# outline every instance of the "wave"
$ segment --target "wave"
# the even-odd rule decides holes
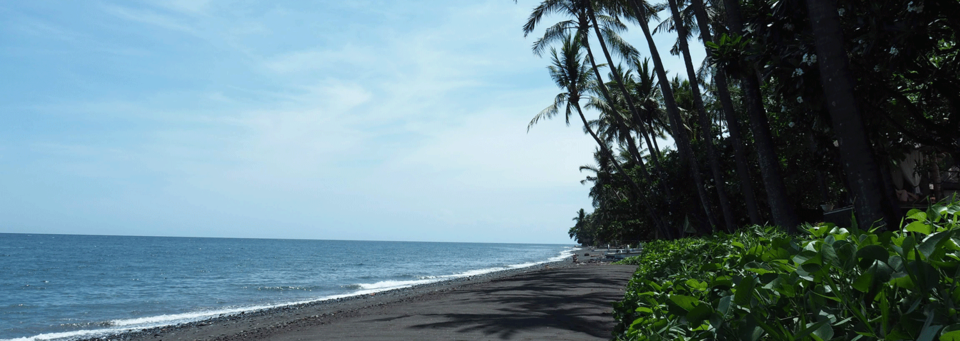
[[[34,336],[0,340],[1,341],[36,341],[69,340],[118,334],[153,328],[200,321],[223,316],[228,316],[300,304],[305,304],[340,299],[427,284],[462,278],[487,274],[500,271],[519,269],[564,260],[581,248],[571,247],[566,250],[561,251],[559,255],[540,262],[531,262],[495,267],[471,270],[449,275],[433,276],[422,276],[415,280],[391,280],[368,283],[349,284],[341,287],[356,290],[348,293],[326,296],[308,300],[266,305],[236,307],[214,310],[161,315],[138,318],[113,320],[94,323],[94,325],[108,327],[102,328],[40,334]],[[261,290],[303,290],[306,288],[294,287],[260,287]]]
[[[438,276],[423,276],[416,280],[399,281],[393,280],[383,281],[372,283],[361,283],[350,285],[363,290],[358,291],[356,294],[360,295],[395,289],[405,288],[418,285],[434,283],[449,280],[482,275],[496,272],[531,267],[543,264],[561,261],[572,256],[577,251],[582,248],[576,247],[570,247],[569,249],[561,251],[559,255],[543,261],[522,263],[496,267],[470,270],[450,275]]]

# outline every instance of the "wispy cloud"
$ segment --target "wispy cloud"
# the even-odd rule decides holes
[[[214,0],[162,0],[160,1],[150,1],[149,3],[154,6],[165,8],[170,10],[182,13],[194,15],[204,15],[212,6]]]
[[[144,9],[136,9],[128,7],[114,5],[104,4],[103,9],[108,13],[123,19],[146,25],[150,25],[194,35],[198,35],[198,31],[189,25],[171,16],[161,14],[155,11]]]
[[[122,59],[134,73],[124,73],[114,64],[96,61],[66,70],[95,85],[84,91],[66,87],[71,97],[50,95],[54,100],[8,103],[22,115],[23,126],[39,128],[6,146],[32,151],[21,154],[4,151],[0,172],[36,161],[35,177],[53,185],[32,190],[23,205],[43,203],[63,210],[65,216],[104,222],[117,212],[100,206],[71,211],[68,201],[97,196],[131,214],[127,217],[164,233],[157,225],[180,226],[178,230],[207,235],[226,233],[206,225],[230,226],[235,236],[302,237],[496,241],[565,241],[568,216],[589,203],[577,166],[591,161],[592,143],[577,127],[565,128],[561,120],[545,122],[527,134],[526,124],[557,92],[518,28],[528,9],[508,1],[493,0],[467,3],[436,2],[351,2],[347,4],[277,2],[227,6],[217,2],[109,3],[93,8],[107,15],[106,29],[121,27],[137,40],[124,47],[147,46],[151,60]],[[194,47],[189,39],[171,39],[170,31],[200,37],[206,44]],[[61,198],[52,196],[60,185],[74,193]]]

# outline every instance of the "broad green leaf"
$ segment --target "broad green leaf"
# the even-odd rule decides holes
[[[910,253],[916,245],[916,240],[913,235],[908,235],[902,242],[901,247],[905,257]]]
[[[634,311],[644,313],[653,313],[653,310],[649,308],[645,307],[639,307]]]
[[[805,249],[795,256],[794,255],[793,261],[798,265],[813,263],[819,264],[821,262],[817,251],[813,251]]]
[[[753,295],[753,291],[755,287],[756,283],[755,277],[748,276],[741,280],[739,284],[734,287],[735,292],[734,299],[735,303],[741,306],[749,306],[751,302]]]
[[[697,298],[689,296],[681,295],[670,295],[669,300],[681,308],[687,311],[691,310],[696,306],[700,304],[700,302]]]
[[[706,283],[705,282],[701,282],[695,279],[690,279],[685,282],[685,283],[689,288],[697,290],[706,290],[708,287]]]
[[[763,329],[759,326],[753,321],[748,320],[746,323],[740,324],[740,328],[739,333],[741,340],[750,341],[756,341],[760,339],[763,334]]]
[[[960,341],[960,330],[954,330],[956,331],[952,331],[944,333],[940,336],[939,340],[942,341]]]
[[[889,258],[889,253],[886,249],[881,246],[877,245],[869,245],[860,249],[857,253],[857,257],[859,260],[859,264],[861,268],[865,268],[872,265],[874,261],[878,260],[885,261]]]
[[[794,336],[794,340],[802,340],[809,335],[824,325],[828,324],[830,322],[827,320],[821,320],[823,321],[808,323],[806,327]]]
[[[942,242],[946,242],[951,234],[951,232],[937,232],[926,237],[920,244],[918,248],[921,253],[926,257],[929,257],[935,252],[943,245]]]
[[[857,249],[856,245],[847,241],[842,240],[837,242],[833,246],[836,252],[837,257],[840,262],[841,266],[844,270],[851,270],[856,263],[856,257]]]
[[[930,325],[924,327],[921,331],[920,335],[917,339],[917,341],[933,341],[942,327],[944,327],[940,325]]]
[[[824,320],[824,322],[828,322],[815,329],[812,334],[819,340],[831,340],[834,335],[833,327],[829,324],[829,320]]]
[[[710,286],[712,288],[717,288],[721,289],[725,288],[729,288],[733,286],[733,282],[730,277],[724,276],[720,277],[718,277],[712,280]]]
[[[704,320],[708,319],[713,312],[713,309],[707,304],[699,304],[691,310],[686,314],[686,318],[690,323],[692,325],[696,325],[701,324]]]
[[[776,273],[775,271],[759,268],[748,268],[747,271],[753,272],[761,275],[771,273]]]
[[[942,333],[939,340],[942,341],[960,341],[960,324],[955,324],[947,327],[943,329]]]
[[[900,288],[911,290],[916,288],[916,286],[911,277],[907,276],[903,276],[903,277],[894,278],[891,282],[896,286]]]
[[[865,293],[870,291],[874,282],[881,282],[881,283],[889,281],[891,276],[892,270],[887,264],[879,260],[875,260],[874,263],[855,280],[853,285],[855,289]]]
[[[837,267],[841,267],[841,264],[838,258],[836,251],[832,245],[828,244],[821,245],[820,254],[824,262],[825,263]]]
[[[927,216],[926,213],[920,210],[916,209],[911,209],[907,214],[907,218],[919,221],[925,221]]]
[[[925,221],[914,221],[906,226],[905,230],[911,232],[915,232],[923,234],[928,235],[933,232],[932,226],[925,223]]]
[[[721,314],[726,315],[729,310],[733,296],[732,295],[728,295],[721,298],[718,304],[717,309]]]
[[[859,276],[857,278],[853,283],[853,287],[857,290],[865,293],[869,291],[872,283],[875,276],[876,268],[870,267]]]

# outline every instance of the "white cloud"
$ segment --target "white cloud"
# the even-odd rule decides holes
[[[194,35],[198,35],[197,30],[182,21],[170,16],[147,10],[135,9],[127,7],[103,4],[104,11],[123,19],[143,24],[157,26],[163,28],[182,32]]]
[[[192,15],[205,14],[213,2],[212,0],[163,0],[152,2],[152,5],[162,7],[174,11]]]
[[[570,216],[589,203],[577,167],[592,160],[593,143],[576,122],[565,128],[562,118],[542,122],[528,133],[525,126],[556,94],[544,68],[546,61],[532,56],[519,28],[528,13],[526,7],[498,0],[434,8],[438,13],[426,13],[427,22],[388,27],[375,16],[350,32],[308,33],[288,39],[284,35],[300,27],[294,17],[266,18],[258,11],[221,12],[216,3],[167,3],[165,10],[105,5],[104,9],[117,18],[167,30],[204,35],[206,41],[231,41],[207,58],[219,61],[200,71],[203,77],[174,77],[153,84],[151,78],[137,79],[151,86],[74,103],[31,106],[48,117],[79,120],[106,133],[85,133],[80,129],[40,139],[55,143],[37,149],[47,155],[72,155],[58,172],[58,179],[85,178],[99,170],[110,174],[95,181],[105,201],[123,208],[131,222],[143,221],[159,232],[164,224],[193,235],[226,235],[356,239],[368,234],[383,239],[491,241],[565,241]],[[93,223],[119,213],[101,206],[83,214],[64,210],[66,216],[86,214]],[[263,27],[250,34],[236,34],[236,25]],[[276,12],[299,13],[284,6],[303,5],[278,3]],[[188,88],[177,82],[184,78],[201,83]],[[363,15],[343,13],[348,21]],[[230,224],[231,229],[205,226]],[[375,8],[389,15],[390,8]],[[412,5],[387,3],[387,7]]]
[[[338,49],[328,49],[315,48],[297,51],[287,52],[269,58],[262,64],[266,69],[281,75],[294,74],[301,74],[307,72],[328,71],[332,69],[341,69],[345,66],[355,69],[365,66],[372,67],[383,60],[377,60],[378,52],[368,47],[359,47],[352,44],[348,44]]]

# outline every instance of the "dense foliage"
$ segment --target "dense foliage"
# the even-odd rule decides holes
[[[751,227],[730,234],[720,233],[712,236],[645,243],[642,255],[625,261],[639,266],[623,301],[615,304],[615,315],[619,323],[615,338],[625,340],[924,340],[960,340],[960,201],[933,206],[925,211],[912,210],[899,229],[893,231],[863,230],[857,227],[843,228],[827,224],[807,227],[805,233],[794,237],[774,228]]]
[[[940,186],[957,180],[960,169],[960,51],[958,43],[960,0],[868,1],[788,0],[665,0],[660,3],[638,0],[542,0],[523,27],[524,35],[535,34],[533,53],[550,59],[549,73],[561,91],[530,124],[558,115],[579,118],[583,128],[597,143],[596,163],[581,167],[594,207],[577,216],[569,235],[582,244],[631,244],[640,241],[733,230],[738,226],[775,223],[794,233],[799,223],[823,221],[821,206],[854,207],[863,225],[879,220],[894,227],[907,210],[898,209],[901,204],[928,204],[950,192]],[[665,70],[660,52],[675,54],[685,59],[686,70]],[[708,57],[702,65],[693,65],[689,58],[689,44],[704,44]],[[913,174],[896,174],[909,153],[923,154]],[[657,47],[650,35],[671,35],[677,44]],[[629,41],[620,35],[629,30],[641,30],[644,35],[640,41]],[[920,197],[898,202],[895,194],[899,187]],[[895,182],[901,176],[917,176],[920,183],[907,186]]]

